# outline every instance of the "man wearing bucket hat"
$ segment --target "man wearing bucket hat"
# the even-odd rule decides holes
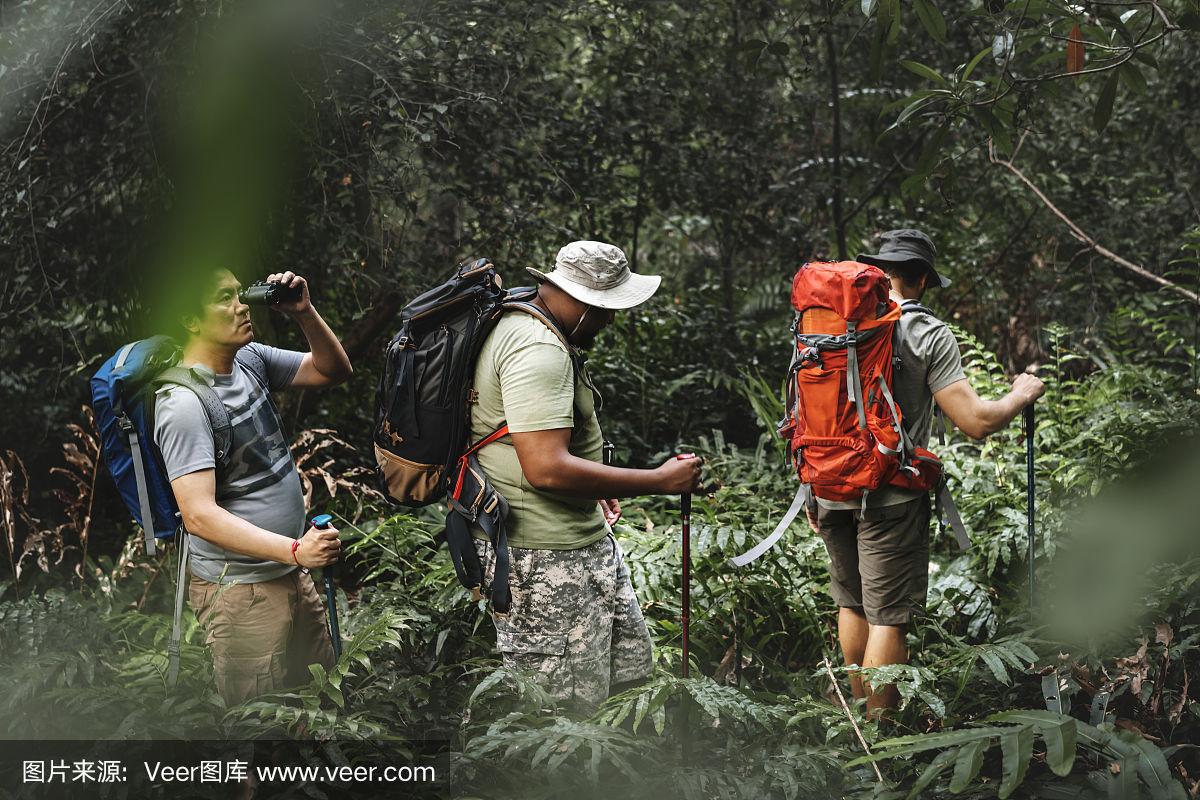
[[[477,441],[507,422],[510,434],[478,452],[479,464],[511,507],[506,523],[509,546],[511,605],[507,615],[494,615],[498,644],[505,666],[530,674],[560,701],[587,708],[602,702],[613,686],[642,679],[651,672],[651,642],[623,557],[610,526],[621,516],[617,497],[692,491],[699,485],[699,458],[674,458],[655,469],[623,469],[603,463],[604,441],[596,414],[599,401],[579,350],[589,348],[619,310],[632,308],[653,296],[661,277],[632,273],[620,248],[603,242],[575,241],[560,249],[552,272],[529,269],[539,284],[534,304],[558,332],[530,313],[505,313],[483,344],[476,365],[473,387],[477,396],[471,408],[472,438]],[[490,542],[476,531],[476,546],[489,583],[496,559]]]
[[[809,508],[809,522],[825,541],[830,560],[831,593],[839,608],[839,639],[846,664],[874,667],[907,662],[906,631],[912,615],[924,609],[928,581],[930,502],[929,494],[887,485],[868,494],[865,508],[858,502],[840,502],[816,498],[817,509]],[[930,238],[920,230],[904,229],[883,232],[877,254],[859,254],[855,261],[880,267],[891,279],[893,299],[903,307],[895,353],[900,360],[894,374],[892,391],[913,446],[926,447],[935,419],[934,405],[967,435],[978,440],[1001,429],[1046,391],[1042,381],[1030,374],[1017,375],[1009,394],[998,400],[982,400],[968,382],[962,366],[958,343],[950,328],[919,302],[929,287],[946,288],[952,283],[934,268],[936,249]],[[852,672],[851,682],[855,697],[867,698],[868,709],[877,713],[898,703],[899,695],[894,686],[867,687],[860,676]]]

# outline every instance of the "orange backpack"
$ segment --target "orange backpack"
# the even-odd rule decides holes
[[[816,497],[837,501],[861,500],[865,509],[867,494],[887,484],[925,492],[938,486],[942,470],[941,461],[926,449],[913,446],[905,429],[902,412],[893,398],[892,387],[896,339],[902,308],[889,297],[890,281],[884,272],[874,266],[850,262],[810,262],[801,267],[793,280],[791,300],[796,316],[793,326],[796,347],[788,377],[787,413],[779,432],[788,442],[789,460]]]
[[[743,567],[757,559],[775,544],[813,496],[834,501],[860,501],[865,511],[868,494],[886,484],[919,491],[935,489],[938,517],[952,530],[961,550],[969,548],[970,540],[942,476],[942,462],[929,450],[913,445],[892,392],[893,370],[898,366],[895,345],[902,313],[931,311],[912,302],[900,306],[889,297],[890,281],[883,271],[873,266],[850,261],[806,263],[793,278],[791,301],[796,315],[792,326],[795,348],[787,378],[786,412],[778,432],[788,442],[788,459],[800,475],[801,487],[774,531],[744,553],[729,559],[732,566]]]

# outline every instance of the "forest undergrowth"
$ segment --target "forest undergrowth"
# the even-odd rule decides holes
[[[1028,604],[1023,431],[1016,424],[981,444],[955,434],[941,447],[973,546],[960,552],[949,534],[935,528],[928,611],[911,629],[912,664],[872,670],[871,681],[896,683],[903,701],[893,720],[869,721],[860,703],[842,707],[830,678],[850,694],[835,642],[823,546],[802,521],[769,554],[740,571],[726,561],[771,530],[796,486],[769,431],[751,449],[728,443],[718,429],[679,445],[701,453],[720,489],[697,502],[693,518],[691,679],[681,679],[679,499],[662,497],[628,501],[616,530],[655,643],[655,673],[646,683],[616,695],[591,715],[559,707],[534,684],[499,667],[490,617],[457,583],[449,559],[439,546],[437,510],[415,515],[384,507],[352,448],[329,431],[302,432],[295,449],[311,504],[337,513],[347,546],[345,592],[338,595],[346,651],[333,671],[315,668],[309,685],[227,709],[216,693],[201,630],[187,611],[179,685],[170,688],[165,679],[173,597],[174,550],[147,559],[134,529],[94,530],[91,517],[98,472],[94,433],[77,425],[56,474],[63,515],[51,524],[33,516],[28,476],[10,451],[1,481],[12,578],[0,587],[0,737],[15,739],[290,739],[310,763],[368,763],[381,752],[437,767],[438,791],[448,796],[597,797],[1106,797],[1195,798],[1200,784],[1200,706],[1190,680],[1200,675],[1200,561],[1195,544],[1200,464],[1185,446],[1200,420],[1200,401],[1190,375],[1196,352],[1177,325],[1158,325],[1155,348],[1124,347],[1159,319],[1129,311],[1085,349],[1053,329],[1035,437],[1039,536],[1037,605]],[[1002,368],[977,340],[958,330],[974,386],[993,397],[1007,382]],[[768,431],[781,409],[772,381],[750,373],[740,389]],[[311,784],[268,796],[328,796],[329,788]],[[115,555],[88,541],[123,538],[126,547]]]

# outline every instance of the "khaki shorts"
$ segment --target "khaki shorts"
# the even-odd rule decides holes
[[[494,616],[497,632],[497,644],[505,666],[531,675],[556,699],[590,709],[608,697],[612,685],[642,679],[652,672],[652,647],[649,633],[631,584],[629,573],[616,540],[610,535],[589,546],[574,550],[557,550],[510,548],[510,589],[512,598],[509,615]],[[490,583],[494,569],[494,552],[489,542],[477,539],[475,544],[485,571],[485,584]]]
[[[817,517],[819,532],[825,542],[830,561],[831,593],[839,607],[862,609],[870,624],[898,626],[907,624],[913,614],[924,610],[928,584],[930,499],[925,496],[905,503],[877,508],[867,508],[865,514],[856,510],[835,510],[819,507]]]
[[[214,674],[218,691],[229,706],[265,693],[309,682],[308,664],[321,663],[327,670],[336,664],[327,627],[325,609],[311,577],[298,569],[268,582],[217,584],[192,576],[189,585],[189,603],[205,631],[207,644],[212,649]]]

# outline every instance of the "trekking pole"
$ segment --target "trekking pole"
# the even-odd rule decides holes
[[[689,641],[690,579],[690,518],[692,497],[691,493],[682,493],[681,498],[682,554],[682,610],[681,614],[682,630],[682,677],[687,680],[690,676]],[[682,699],[680,711],[681,721],[681,737],[684,763],[690,758],[690,740],[688,724],[689,710],[689,695],[686,691]]]
[[[332,645],[336,658],[340,659],[342,650],[337,613],[336,598],[334,586],[334,578],[336,570],[336,563],[327,565],[323,569],[323,579],[325,590],[329,631]],[[332,520],[332,516],[328,514],[323,514],[313,518],[312,523],[313,527],[320,529],[328,528]]]
[[[1036,540],[1035,529],[1035,491],[1034,446],[1035,419],[1034,404],[1031,403],[1024,408],[1024,418],[1026,453],[1027,481],[1027,521],[1029,584],[1029,603],[1032,614],[1036,596],[1035,589],[1035,544]]]

